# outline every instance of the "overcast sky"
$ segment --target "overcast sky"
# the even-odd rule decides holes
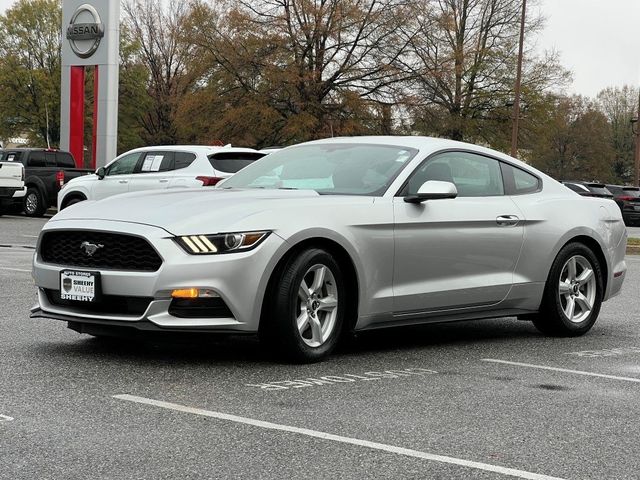
[[[555,48],[561,55],[562,64],[574,73],[574,83],[568,88],[569,93],[577,93],[589,96],[593,96],[606,86],[640,85],[640,0],[529,0],[532,7],[542,12],[547,19],[545,31],[536,38],[527,38],[526,42],[534,42],[540,50]],[[15,0],[0,0],[0,12],[13,4]]]

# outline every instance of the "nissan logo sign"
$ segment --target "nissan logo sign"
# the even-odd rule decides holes
[[[66,37],[69,41],[72,50],[79,58],[89,58],[95,53],[104,35],[104,26],[96,10],[93,6],[86,4],[82,4],[74,13],[66,32]]]

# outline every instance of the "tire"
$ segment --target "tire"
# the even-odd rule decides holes
[[[29,187],[26,194],[24,198],[23,205],[25,214],[30,217],[42,217],[46,211],[47,207],[42,196],[42,195],[38,189],[34,187]]]
[[[274,286],[269,295],[268,316],[261,332],[261,337],[276,354],[286,360],[298,363],[310,363],[323,360],[332,352],[338,342],[344,319],[345,312],[346,292],[344,279],[341,269],[331,254],[323,249],[309,248],[292,257],[276,275]]]
[[[79,203],[87,199],[80,197],[75,197],[64,203],[62,207],[61,206],[61,210],[65,209],[71,206],[72,205]]]
[[[603,294],[603,279],[601,266],[593,251],[585,245],[580,243],[570,243],[561,249],[553,263],[546,283],[540,311],[534,318],[533,322],[537,329],[543,333],[551,336],[570,337],[583,335],[591,329],[597,318],[601,307]],[[586,271],[592,272],[590,276]]]

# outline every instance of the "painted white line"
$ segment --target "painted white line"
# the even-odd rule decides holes
[[[428,453],[420,451],[374,442],[307,429],[279,424],[228,414],[196,408],[181,405],[127,394],[113,395],[117,399],[149,405],[177,411],[234,422],[267,429],[299,434],[331,441],[355,445],[368,448],[411,457],[486,471],[519,478],[535,480],[562,480],[557,477],[553,477],[510,468]]]
[[[14,419],[15,418],[4,415],[0,414],[0,422],[4,422],[13,421]]]
[[[564,354],[574,356],[594,358],[607,357],[612,357],[635,354],[640,354],[640,346],[632,346],[630,347],[619,347],[607,349],[597,350],[589,350],[574,352],[570,352]]]
[[[11,271],[24,272],[31,273],[31,270],[22,269],[6,267],[0,266],[0,270],[6,270]]]
[[[38,235],[31,235],[25,234],[21,234],[22,237],[34,238],[38,238]]]
[[[567,369],[547,366],[516,362],[507,361],[495,359],[482,359],[482,361],[503,364],[537,369],[568,373],[579,375],[590,376],[609,379],[636,383],[640,383],[640,378],[626,377],[617,376],[597,373],[584,371]]]

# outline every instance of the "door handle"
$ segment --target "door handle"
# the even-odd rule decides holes
[[[519,217],[515,215],[501,215],[496,218],[496,223],[500,226],[517,226],[520,221]]]
[[[128,182],[128,180],[119,180],[118,183],[123,184],[127,184]]]
[[[168,181],[168,179],[163,179],[159,180],[159,183],[167,183]]]

